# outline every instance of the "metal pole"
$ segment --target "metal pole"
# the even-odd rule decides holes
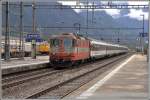
[[[142,37],[140,32],[140,39],[139,37],[140,47],[140,52],[142,52],[142,44],[141,39],[142,41],[141,37]]]
[[[9,4],[10,3],[6,2],[6,20],[5,24],[6,22],[5,30],[6,28],[5,32],[6,30],[5,35],[5,60],[9,60],[10,58],[10,51],[9,38],[9,20],[8,22],[9,18],[9,11],[8,13],[9,9]]]
[[[143,16],[143,34],[144,32],[144,18],[145,20],[144,15],[141,15]]]
[[[33,11],[32,16],[33,17],[32,19],[33,23],[32,21],[33,27],[33,33],[37,32],[36,31],[35,20],[35,2],[33,2],[32,7]],[[33,39],[31,45],[32,43],[32,59],[36,59],[36,41],[37,40]]]
[[[80,4],[80,0],[77,0],[76,3],[76,5],[79,5]]]
[[[93,5],[92,14],[92,23],[94,23],[94,3],[93,1]]]
[[[22,13],[23,9],[23,2],[20,2],[20,45],[19,49],[20,53],[20,58],[23,58],[24,56],[23,52],[24,54],[23,49],[23,45],[24,47],[23,40],[24,42],[23,37],[23,20],[22,22],[23,16],[23,11]]]
[[[142,45],[143,49],[143,55],[144,53],[144,37],[142,37],[142,41],[143,47]],[[145,16],[143,14],[143,35],[144,33],[144,24]]]
[[[144,15],[145,14],[141,15],[143,17],[142,26],[142,34],[140,36],[141,47],[141,51],[143,55],[144,49],[144,40],[142,36],[143,33],[144,35]]]
[[[147,62],[149,62],[149,43],[150,45],[149,40],[150,40],[149,36],[149,32],[150,22],[148,22],[148,36],[147,34],[148,39],[148,43],[147,46],[148,44],[147,49]],[[150,7],[149,10],[148,21],[150,21]],[[150,3],[150,2],[149,1],[149,3]]]
[[[144,52],[144,37],[142,37],[142,55]],[[144,33],[144,15],[142,15],[143,17],[143,35]]]
[[[80,33],[80,22],[79,24],[79,35]]]
[[[149,75],[148,73],[149,77],[148,75],[149,78],[148,79],[149,84],[148,87],[149,85],[148,94],[148,99],[150,100],[150,58],[149,60],[150,54],[150,42],[149,40],[148,45],[148,56],[149,54],[148,61],[148,68],[149,72],[148,70]],[[148,35],[150,41],[150,2],[149,0],[149,29],[148,27],[149,31],[149,34]]]
[[[33,11],[33,14],[32,12],[33,21],[32,19],[33,23],[32,21],[33,27],[33,31],[34,33],[36,29],[35,24],[35,2],[34,1],[32,7]]]
[[[0,66],[1,68],[1,63],[2,61],[1,60],[2,56],[1,58],[2,47],[2,43],[1,45],[2,39],[2,1],[0,1],[0,10],[1,8],[0,13],[0,49],[1,47],[0,56]],[[2,71],[0,71],[0,75],[1,73],[0,79],[2,79]],[[2,100],[2,94],[1,92],[0,94],[0,99]],[[0,87],[0,89],[2,93],[2,87]],[[2,81],[1,82],[2,84]]]
[[[119,35],[119,31],[118,34],[118,40],[117,41],[119,45],[120,42]]]
[[[24,45],[24,40],[25,42],[24,35],[24,29],[23,20],[20,20],[22,21],[22,57],[23,59],[25,55],[24,48],[25,48]],[[24,6],[22,2],[22,19],[23,19],[23,6]]]
[[[87,19],[86,17],[87,21],[86,19],[87,28],[86,35],[88,38],[88,0],[87,1]]]

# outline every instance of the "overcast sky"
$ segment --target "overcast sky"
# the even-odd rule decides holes
[[[128,13],[122,15],[121,12],[124,10],[118,9],[96,9],[94,10],[104,11],[108,14],[112,16],[114,18],[119,18],[120,17],[127,16],[131,18],[137,19],[138,20],[142,20],[142,16],[140,16],[144,14],[145,16],[145,20],[148,20],[148,12],[144,11],[141,9],[129,9]],[[112,3],[120,4],[124,3],[130,5],[146,5],[144,4],[148,5],[148,1],[117,1]],[[76,1],[62,1],[59,3],[62,3],[64,5],[76,5]],[[82,12],[82,10],[80,9],[73,9],[78,13]],[[101,3],[103,3],[104,4],[109,2],[101,1]],[[100,2],[98,1],[94,3],[98,4]],[[80,3],[80,5],[85,5],[82,3]],[[92,3],[90,3],[88,4],[92,5]]]

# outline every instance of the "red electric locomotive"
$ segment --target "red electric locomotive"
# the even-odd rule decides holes
[[[50,49],[51,47],[50,54],[50,62],[51,64],[56,66],[57,65],[63,65],[68,64],[66,65],[70,64],[71,65],[77,62],[81,62],[82,61],[90,58],[90,40],[84,37],[77,35],[73,33],[64,33],[60,35],[55,35],[51,36],[50,41]]]

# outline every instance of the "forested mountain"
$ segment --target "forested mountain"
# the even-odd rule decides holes
[[[87,10],[84,10],[78,13],[76,12],[72,9],[49,9],[45,8],[41,9],[40,8],[36,8],[35,10],[36,30],[37,33],[40,33],[42,38],[46,39],[52,34],[56,34],[64,32],[78,32],[80,29],[80,34],[84,35],[98,39],[101,39],[106,41],[113,42],[117,43],[118,37],[119,39],[121,44],[126,44],[131,46],[131,47],[136,45],[134,44],[138,44],[136,39],[141,31],[143,30],[139,29],[135,30],[136,29],[120,29],[123,28],[131,28],[133,27],[142,28],[142,21],[136,20],[137,19],[132,19],[126,16],[122,17],[114,18],[106,13],[105,11],[95,11],[93,16],[91,9],[88,13],[88,28],[90,29],[86,29],[87,25]],[[19,36],[18,32],[19,30],[19,25],[20,17],[19,19],[20,12],[19,7],[18,7],[11,5],[9,11],[9,21],[10,31],[12,31],[11,35],[15,36]],[[32,8],[30,7],[23,7],[23,18],[24,32],[32,32]],[[2,13],[3,34],[5,34],[5,15],[6,11],[5,10],[5,6],[3,6]],[[145,21],[145,32],[148,32],[148,25],[148,21]],[[121,12],[122,16],[127,13],[128,13],[128,10],[122,10]],[[54,2],[56,3],[51,3],[51,5],[61,5],[60,3]],[[119,29],[114,29],[116,28],[121,28]]]

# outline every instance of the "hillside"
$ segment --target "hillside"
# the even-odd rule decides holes
[[[64,32],[77,32],[79,26],[75,26],[75,24],[80,24],[80,27],[85,27],[87,26],[86,21],[87,21],[86,17],[87,13],[86,10],[81,11],[83,12],[77,13],[72,9],[38,9],[37,7],[36,12],[36,21],[37,33],[39,33],[40,31],[42,38],[46,39],[52,34],[56,34]],[[102,39],[106,41],[113,42],[117,43],[118,36],[120,39],[120,43],[123,44],[127,44],[131,46],[132,47],[136,45],[134,44],[137,44],[136,38],[138,37],[139,32],[142,32],[142,30],[125,30],[119,29],[121,30],[107,29],[85,29],[80,28],[80,34],[85,35],[87,31],[88,36],[91,37],[98,39]],[[125,27],[123,28],[129,27],[127,28],[136,27],[142,27],[142,21],[135,20],[128,17],[123,17],[115,18],[115,19],[104,11],[95,11],[93,21],[92,18],[92,13],[93,12],[89,11],[88,20],[88,24],[89,28],[112,28]],[[14,32],[10,35],[20,36],[19,35],[16,31],[19,31],[19,8],[13,7],[15,6],[10,6],[10,11],[9,16],[10,26],[16,26],[10,29]],[[24,7],[23,12],[23,19],[24,31],[27,32],[32,32],[32,8],[30,7]],[[2,23],[4,27],[5,24],[5,9],[3,6],[2,13],[2,19],[3,17]],[[147,27],[148,21],[145,21],[145,31],[146,33],[148,29]],[[129,11],[127,10],[122,10],[121,14],[123,15]],[[60,4],[55,2],[55,3],[52,4],[62,5]],[[3,33],[4,35],[4,30]]]

